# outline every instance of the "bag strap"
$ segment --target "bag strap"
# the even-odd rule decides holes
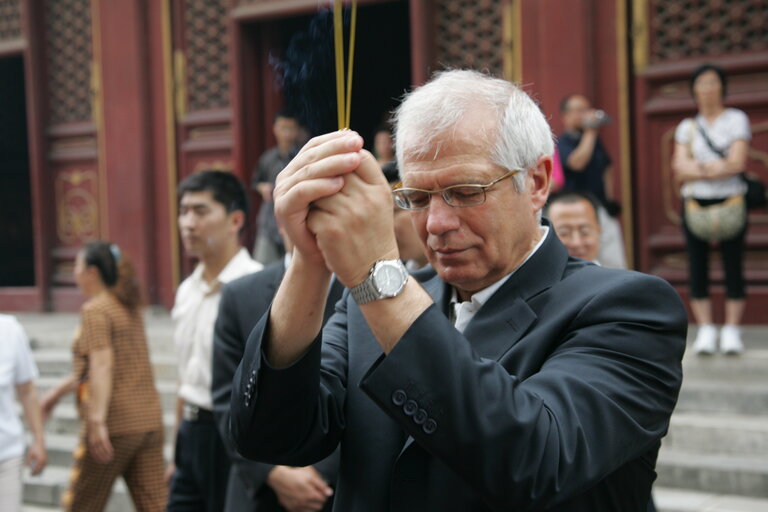
[[[704,128],[697,118],[696,120],[696,124],[698,128],[699,132],[710,149],[724,159],[726,158],[726,153],[721,149],[715,146],[707,134]]]

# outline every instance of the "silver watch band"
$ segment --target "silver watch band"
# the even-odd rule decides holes
[[[350,293],[358,305],[361,305],[372,301],[397,296],[403,290],[408,279],[408,273],[404,266],[400,260],[383,260],[374,264],[365,280],[361,283],[351,288]],[[398,269],[402,279],[397,289],[390,289],[388,290],[380,289],[376,281],[376,277],[377,271],[387,267],[394,267]]]
[[[360,305],[370,302],[378,298],[378,291],[375,287],[372,280],[372,276],[370,275],[360,284],[350,289],[350,293],[357,304]]]

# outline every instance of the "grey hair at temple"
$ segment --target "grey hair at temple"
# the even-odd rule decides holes
[[[485,107],[496,113],[498,121],[494,133],[480,133],[479,136],[487,138],[490,145],[490,157],[493,162],[508,170],[519,168],[528,169],[542,156],[551,156],[554,150],[552,132],[537,104],[522,90],[510,82],[470,70],[450,70],[436,73],[430,81],[407,95],[395,114],[394,119],[396,127],[396,150],[398,165],[402,173],[404,157],[422,158],[430,153],[438,153],[450,132],[469,110]],[[524,172],[514,177],[517,190],[523,190]]]

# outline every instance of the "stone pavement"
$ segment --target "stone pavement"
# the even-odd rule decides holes
[[[657,467],[659,475],[654,493],[660,512],[745,512],[768,511],[768,325],[744,327],[744,337],[748,352],[740,357],[713,356],[703,358],[687,352],[684,361],[684,385],[668,434],[664,440]],[[59,406],[47,427],[50,465],[40,477],[25,476],[25,512],[54,511],[66,486],[72,451],[76,444],[78,422],[71,397]],[[24,313],[17,316],[30,335],[41,375],[38,386],[43,393],[70,371],[70,343],[79,318],[74,314],[50,313],[46,314]],[[172,338],[172,324],[166,311],[155,309],[145,315],[156,381],[165,411],[166,432],[171,433],[176,372]],[[119,480],[107,508],[107,512],[128,512],[133,507],[124,484]],[[689,335],[689,346],[695,334],[693,327]]]

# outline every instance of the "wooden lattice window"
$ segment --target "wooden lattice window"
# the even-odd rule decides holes
[[[650,7],[651,61],[655,63],[704,56],[723,55],[768,49],[768,3],[764,0],[651,0]]]
[[[188,101],[188,110],[195,111],[220,108],[229,106],[229,73],[228,56],[229,36],[227,30],[227,0],[184,0],[184,28],[187,62],[186,68]]]
[[[21,0],[0,0],[0,41],[7,41],[21,38]]]
[[[51,124],[56,124],[92,120],[92,95],[91,76],[92,48],[90,0],[45,0],[45,9],[48,90]]]
[[[470,68],[486,71],[496,75],[501,75],[503,66],[502,43],[502,2],[495,0],[436,0],[436,40],[438,65],[442,67]]]

